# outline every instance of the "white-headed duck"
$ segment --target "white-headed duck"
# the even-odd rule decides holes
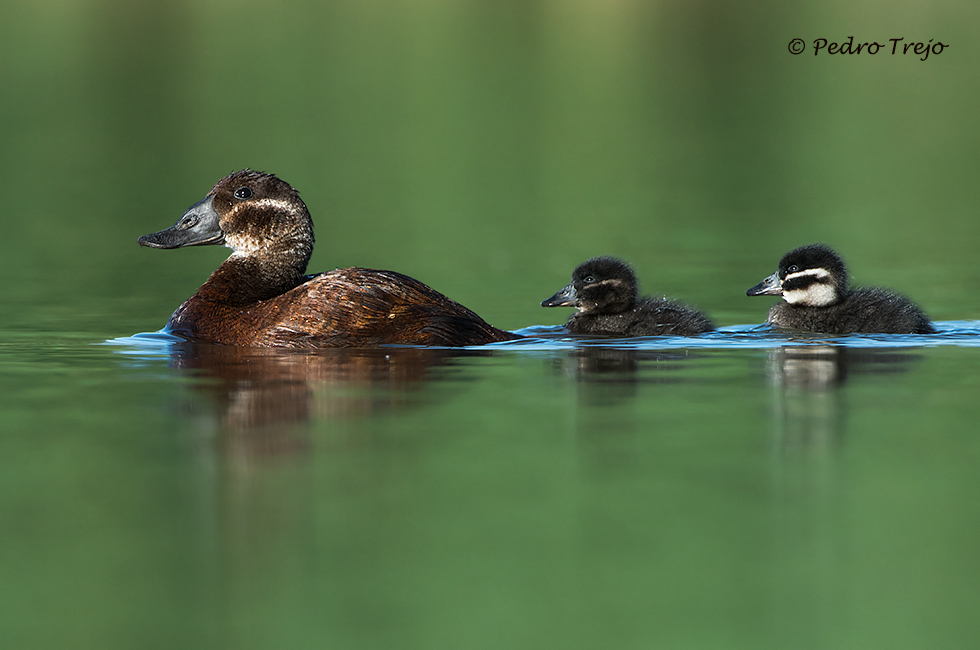
[[[307,348],[330,347],[367,347],[388,344],[439,346],[468,346],[522,338],[489,325],[474,312],[411,277],[396,272],[352,267],[308,276],[305,271],[314,246],[312,218],[296,190],[272,174],[243,169],[220,180],[203,200],[190,207],[173,227],[138,238],[141,246],[166,249],[200,245],[226,245],[233,253],[169,319],[166,330],[192,341],[241,346]]]

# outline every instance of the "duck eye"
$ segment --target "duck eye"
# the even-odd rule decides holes
[[[795,273],[799,271],[799,267],[796,265],[792,265],[787,268],[787,272],[790,273]]]
[[[235,190],[234,195],[235,198],[241,200],[245,200],[253,196],[253,193],[251,189],[247,187],[242,187]]]
[[[590,275],[586,276],[583,280],[584,283],[589,284],[593,283],[596,281],[594,276]]]

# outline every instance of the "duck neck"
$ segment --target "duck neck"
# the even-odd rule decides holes
[[[260,254],[244,254],[236,252],[217,268],[197,293],[200,298],[214,302],[238,306],[246,305],[276,297],[302,284],[306,280],[305,271],[312,251],[310,246],[300,246],[276,251],[264,251]]]

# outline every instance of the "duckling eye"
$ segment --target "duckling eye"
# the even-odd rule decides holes
[[[796,265],[792,265],[787,268],[787,273],[795,273],[799,271],[799,267]]]
[[[234,198],[241,200],[245,200],[253,196],[253,193],[251,189],[247,187],[242,187],[234,191]]]
[[[594,276],[591,275],[584,277],[583,282],[586,284],[590,284],[595,282],[596,280]]]

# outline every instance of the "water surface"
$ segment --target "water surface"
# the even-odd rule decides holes
[[[63,341],[55,355],[49,345],[26,342],[4,362],[33,368],[35,390],[7,386],[3,406],[12,427],[4,438],[7,603],[15,638],[58,644],[69,627],[76,641],[124,645],[149,636],[164,645],[313,646],[328,638],[341,647],[478,647],[489,635],[510,646],[668,643],[740,647],[839,646],[859,637],[910,648],[937,638],[968,639],[974,618],[976,457],[976,322],[940,323],[939,335],[793,339],[757,327],[735,327],[693,339],[575,340],[547,327],[531,328],[540,338],[470,349],[252,350],[190,344],[159,334],[116,339],[101,345]],[[64,628],[35,628],[36,616],[58,617]],[[50,408],[50,397],[67,393],[82,403]]]

